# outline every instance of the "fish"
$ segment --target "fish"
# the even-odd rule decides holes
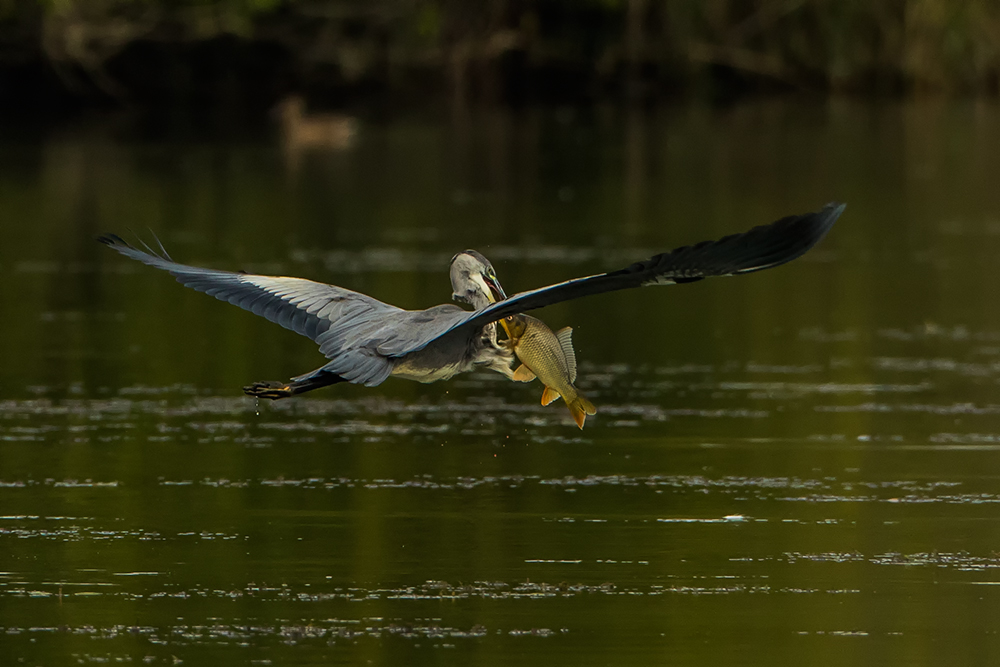
[[[509,338],[508,343],[522,364],[514,371],[512,380],[522,382],[529,382],[538,377],[545,387],[541,400],[541,405],[547,405],[560,397],[564,399],[577,426],[583,430],[586,416],[596,414],[596,407],[573,386],[577,375],[576,360],[571,338],[572,328],[566,327],[555,333],[544,323],[533,317],[517,313],[500,321]]]

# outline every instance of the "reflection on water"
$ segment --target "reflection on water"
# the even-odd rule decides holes
[[[0,652],[4,663],[287,664],[816,664],[984,664],[997,647],[989,609],[996,604],[1000,349],[996,275],[1000,108],[986,104],[863,107],[767,103],[724,111],[489,113],[442,122],[414,119],[370,123],[336,151],[312,145],[289,166],[277,135],[163,138],[129,126],[75,128],[0,144],[0,215],[19,228],[0,247]],[[320,365],[314,344],[114,255],[92,240],[99,232],[153,229],[178,261],[332,281],[412,309],[448,300],[447,262],[455,251],[474,246],[492,259],[508,293],[620,266],[671,247],[735,232],[833,199],[848,201],[846,214],[821,247],[787,267],[745,277],[615,294],[554,306],[538,313],[554,329],[572,324],[580,361],[579,387],[601,410],[581,433],[561,406],[539,406],[536,390],[483,372],[428,386],[392,380],[375,389],[339,385],[296,400],[256,403],[239,391],[249,381],[284,378]]]

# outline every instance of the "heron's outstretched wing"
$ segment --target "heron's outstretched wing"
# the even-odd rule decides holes
[[[845,204],[830,203],[818,211],[801,215],[788,216],[768,225],[757,226],[746,232],[675,249],[616,271],[572,280],[518,294],[478,311],[474,311],[442,334],[460,336],[506,316],[585,296],[642,286],[687,283],[714,276],[727,276],[753,272],[781,265],[803,255],[823,238],[844,210]]]
[[[392,371],[392,361],[377,352],[374,346],[382,341],[368,338],[373,332],[389,333],[384,327],[387,315],[407,312],[363,294],[339,287],[298,278],[265,276],[208,269],[175,263],[161,247],[161,254],[136,248],[116,235],[108,234],[97,239],[125,256],[171,273],[182,284],[238,306],[318,342],[321,350],[331,361],[323,368],[351,382],[373,385],[381,383]]]

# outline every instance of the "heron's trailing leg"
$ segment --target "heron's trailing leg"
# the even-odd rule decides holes
[[[269,381],[259,381],[242,388],[246,394],[258,398],[266,398],[274,400],[293,396],[326,386],[345,381],[338,374],[321,371],[316,374],[297,378],[287,382]]]

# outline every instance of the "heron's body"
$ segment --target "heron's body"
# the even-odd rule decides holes
[[[293,383],[314,382],[318,378],[333,380],[334,375],[342,380],[374,386],[391,376],[426,383],[447,379],[480,366],[511,376],[512,352],[497,343],[494,323],[466,332],[466,335],[442,340],[437,335],[468,318],[469,311],[452,304],[443,304],[423,310],[403,310],[355,292],[317,283],[288,285],[288,281],[309,282],[294,278],[269,278],[246,275],[242,281],[281,296],[306,292],[337,292],[318,296],[309,295],[291,298],[292,303],[316,318],[315,326],[307,325],[305,333],[318,343],[321,351],[332,361],[315,371],[293,378]],[[271,398],[283,397],[290,384],[269,382],[251,385],[249,393]],[[490,304],[489,298],[478,292],[464,297],[482,307]]]
[[[511,364],[514,355],[508,348],[497,344],[495,324],[483,329],[481,334],[470,339],[466,347],[444,344],[439,341],[433,341],[421,349],[404,355],[395,360],[390,376],[426,383],[449,379],[455,375],[481,367],[504,374],[508,377],[512,377]],[[428,318],[439,323],[453,318],[460,319],[466,316],[468,311],[453,305],[445,304],[422,311],[421,319]]]
[[[322,367],[286,382],[258,382],[243,388],[250,395],[268,398],[283,398],[342,381],[375,387],[391,376],[425,382],[443,380],[478,367],[487,368],[511,377],[512,351],[497,343],[495,323],[511,315],[582,296],[648,285],[686,283],[712,276],[736,275],[773,267],[799,257],[822,239],[844,209],[843,205],[831,204],[816,212],[790,217],[738,234],[669,251],[614,272],[585,277],[506,297],[488,260],[476,251],[462,251],[452,259],[450,270],[453,298],[474,306],[471,311],[449,304],[409,312],[346,288],[290,277],[257,275],[187,266],[173,261],[163,248],[142,250],[111,234],[98,239],[125,256],[171,273],[182,284],[253,312],[315,341],[328,361]]]

